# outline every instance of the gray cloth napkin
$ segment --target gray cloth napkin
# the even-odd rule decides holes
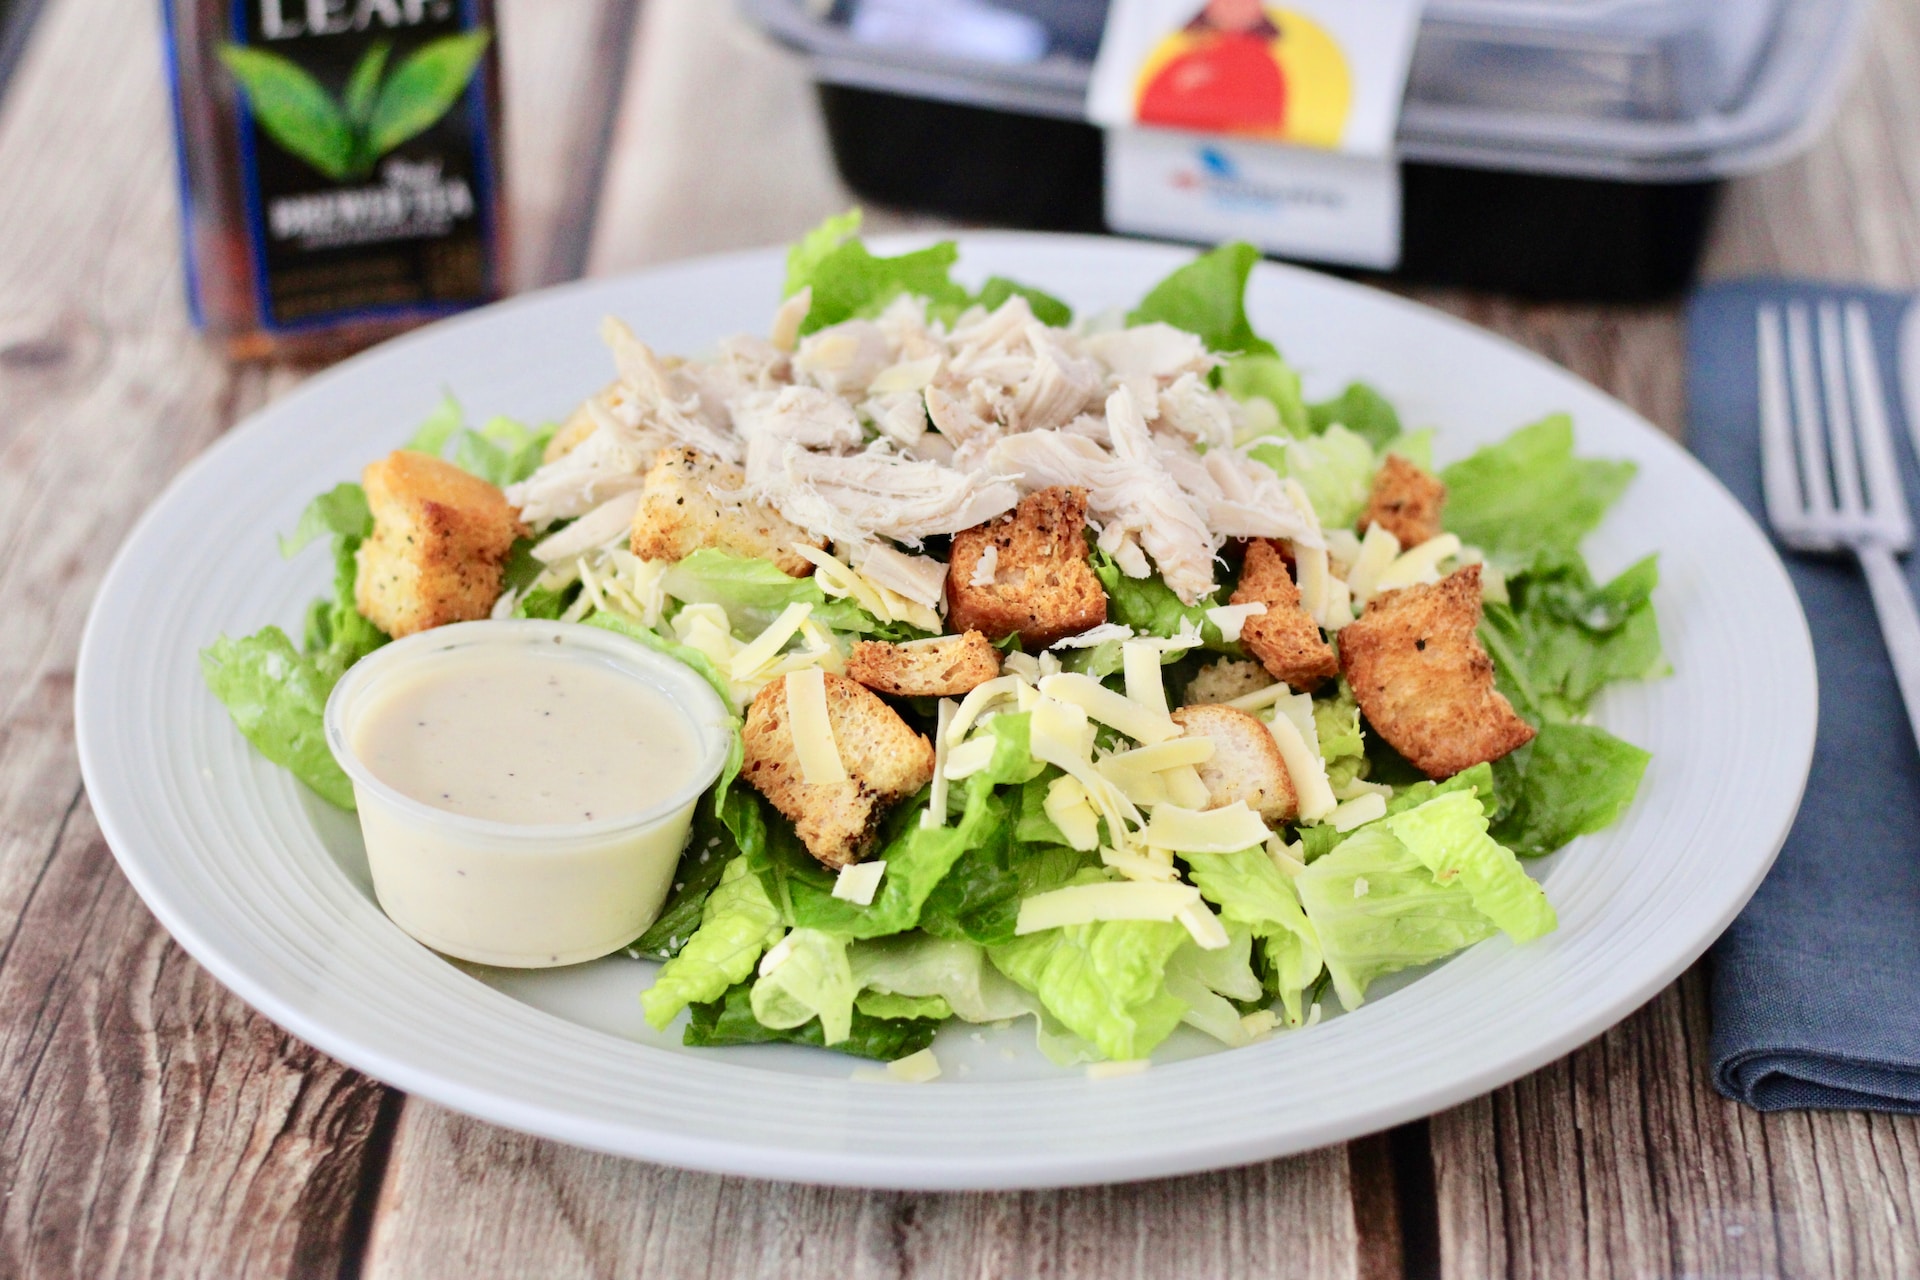
[[[1920,761],[1865,583],[1853,559],[1794,554],[1779,546],[1807,615],[1816,651],[1820,705],[1817,745],[1804,803],[1770,876],[1713,950],[1711,1061],[1719,1092],[1762,1110],[1821,1108],[1920,1113]],[[1895,338],[1910,295],[1799,282],[1760,280],[1709,286],[1695,295],[1688,314],[1691,448],[1763,525],[1755,341],[1756,307],[1763,302],[1860,299],[1871,317],[1909,502],[1920,512],[1920,477],[1900,400]],[[1907,561],[1908,580],[1920,590],[1920,556]]]

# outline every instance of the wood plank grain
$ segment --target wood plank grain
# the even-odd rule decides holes
[[[1449,1276],[1708,1275],[1837,1277],[1920,1272],[1920,1119],[1855,1114],[1797,1113],[1762,1115],[1718,1097],[1709,1084],[1707,974],[1704,962],[1627,1021],[1562,1061],[1508,1088],[1433,1119],[1431,1130],[1444,1274]],[[1828,135],[1803,159],[1729,185],[1706,260],[1709,275],[1800,274],[1911,287],[1920,279],[1920,7],[1909,1],[1879,6],[1862,73]],[[1517,308],[1462,302],[1455,308],[1562,362],[1678,435],[1684,420],[1684,333],[1674,312]]]
[[[116,545],[165,480],[231,423],[299,381],[290,370],[227,367],[189,329],[182,302],[171,150],[154,7],[103,0],[51,0],[0,112],[0,450],[0,735],[0,1008],[0,1186],[0,1276],[334,1276],[354,1268],[367,1225],[359,1194],[372,1181],[395,1110],[387,1091],[292,1040],[220,988],[169,941],[113,867],[81,791],[72,736],[73,665],[87,606]],[[544,82],[587,65],[619,0],[576,0],[535,22],[542,0],[506,0],[501,20],[521,35],[506,72],[536,82],[517,97],[528,136],[591,136],[601,125],[561,117],[594,107],[591,76],[570,97]],[[520,224],[543,262],[572,213],[541,166],[564,162],[529,144],[526,171],[510,169],[510,189],[537,193]]]
[[[372,1280],[436,1280],[479,1275],[565,1277],[640,1275],[668,1280],[769,1276],[846,1280],[1033,1277],[1079,1280],[1398,1275],[1397,1258],[1363,1274],[1347,1157],[1341,1148],[1209,1176],[1069,1191],[963,1195],[872,1192],[757,1182],[686,1172],[598,1155],[514,1134],[410,1098],[400,1126],[364,1274]]]

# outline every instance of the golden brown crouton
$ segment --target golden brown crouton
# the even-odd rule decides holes
[[[871,689],[888,695],[943,697],[962,696],[1000,673],[1000,654],[978,630],[935,640],[907,645],[873,641],[856,642],[847,664],[846,675]]]
[[[1216,744],[1212,758],[1195,766],[1209,794],[1209,809],[1243,801],[1270,824],[1292,819],[1298,812],[1298,797],[1277,745],[1268,727],[1249,713],[1223,705],[1192,705],[1175,710],[1171,716],[1189,738],[1207,737]]]
[[[1259,662],[1222,658],[1200,669],[1186,687],[1182,704],[1189,706],[1225,703],[1274,684],[1274,679]]]
[[[1438,583],[1387,591],[1371,599],[1364,615],[1339,633],[1342,668],[1365,717],[1380,736],[1431,778],[1444,779],[1478,763],[1495,760],[1531,740],[1536,732],[1495,688],[1495,667],[1475,635],[1481,615],[1480,565],[1468,565]]]
[[[1358,523],[1358,531],[1364,535],[1370,525],[1376,523],[1395,535],[1403,548],[1410,548],[1440,535],[1442,531],[1441,515],[1446,493],[1445,485],[1436,477],[1398,454],[1389,454],[1375,476],[1369,502]]]
[[[701,547],[715,547],[744,557],[768,559],[793,578],[811,575],[814,565],[791,549],[796,542],[823,548],[825,540],[814,538],[766,504],[743,497],[716,498],[715,492],[738,490],[746,483],[742,469],[691,448],[677,447],[662,450],[646,476],[632,528],[631,551],[641,559],[677,561]]]
[[[1029,493],[1012,512],[954,535],[947,579],[950,625],[957,631],[978,630],[995,641],[1017,631],[1026,650],[1034,652],[1106,621],[1106,591],[1090,566],[1084,531],[1086,524],[1086,491],[1075,487],[1059,486]],[[977,574],[990,582],[976,586],[973,581],[984,557],[991,555],[990,572]]]
[[[1230,604],[1265,603],[1268,612],[1246,619],[1241,631],[1240,644],[1257,657],[1274,679],[1283,681],[1296,690],[1310,691],[1338,672],[1338,661],[1317,624],[1302,606],[1300,593],[1289,572],[1280,549],[1271,540],[1259,539],[1248,544],[1242,576],[1230,599]]]
[[[824,676],[829,722],[848,778],[844,783],[810,784],[803,780],[787,717],[785,676],[761,689],[750,706],[743,735],[745,755],[742,776],[792,822],[808,852],[827,867],[838,868],[860,860],[872,846],[887,807],[917,792],[932,779],[934,748],[873,693],[855,681],[829,673]]]
[[[403,449],[364,468],[363,484],[374,521],[373,533],[357,551],[356,604],[360,612],[391,636],[400,637],[449,623],[486,618],[501,593],[504,568],[514,541],[527,531],[499,488],[439,458]]]

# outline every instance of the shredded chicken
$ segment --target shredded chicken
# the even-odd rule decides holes
[[[1083,486],[1099,545],[1132,577],[1158,572],[1189,604],[1213,593],[1215,558],[1225,538],[1285,538],[1307,546],[1322,545],[1318,528],[1274,472],[1233,444],[1244,411],[1206,381],[1217,360],[1197,337],[1165,324],[1071,330],[1047,326],[1017,294],[992,311],[975,306],[949,324],[929,319],[924,301],[902,295],[875,318],[851,320],[799,336],[813,301],[804,291],[781,303],[768,340],[745,334],[722,343],[710,358],[685,362],[660,358],[617,320],[603,326],[620,378],[585,406],[592,433],[508,493],[532,528],[586,515],[635,490],[661,447],[691,447],[745,468],[747,497],[765,502],[814,538],[832,539],[868,576],[905,599],[933,608],[940,602],[945,569],[939,561],[896,550],[972,527],[1014,507],[1023,494],[1056,485]]]

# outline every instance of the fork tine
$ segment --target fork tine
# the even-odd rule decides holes
[[[1860,465],[1856,449],[1854,404],[1848,388],[1848,368],[1843,356],[1840,311],[1831,301],[1823,301],[1816,310],[1822,399],[1826,410],[1826,438],[1833,467],[1835,494],[1844,529],[1849,532],[1865,525],[1867,497],[1862,487]]]
[[[1763,488],[1769,519],[1784,538],[1790,536],[1806,521],[1796,467],[1780,311],[1776,305],[1766,304],[1758,308],[1756,326],[1762,448]]]
[[[1846,349],[1851,376],[1851,395],[1859,432],[1862,461],[1874,532],[1891,550],[1906,551],[1913,539],[1912,520],[1900,479],[1882,380],[1872,344],[1871,330],[1864,305],[1855,300],[1845,308]]]
[[[1831,532],[1833,508],[1832,488],[1821,409],[1817,396],[1808,313],[1804,304],[1794,303],[1787,308],[1786,323],[1789,384],[1792,396],[1794,433],[1801,466],[1801,477],[1807,513],[1827,533]]]

